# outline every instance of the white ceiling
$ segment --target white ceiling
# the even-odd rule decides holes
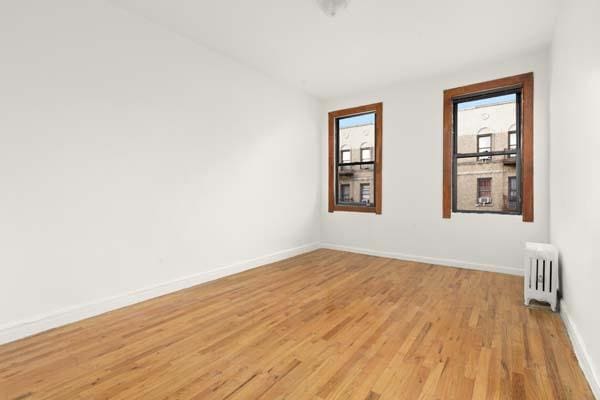
[[[333,18],[324,15],[313,0],[109,0],[114,4],[145,17],[239,61],[301,88],[312,95],[323,98],[336,96],[413,77],[443,73],[471,64],[495,60],[547,45],[551,38],[559,0],[351,0],[349,7]]]

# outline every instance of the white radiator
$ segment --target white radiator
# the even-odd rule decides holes
[[[549,303],[553,311],[557,311],[557,307],[559,284],[559,275],[558,250],[553,246],[549,244],[537,243],[526,243],[524,266],[525,270],[524,287],[524,293],[525,305],[528,305],[531,300],[535,300]]]

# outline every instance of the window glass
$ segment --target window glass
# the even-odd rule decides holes
[[[338,141],[340,148],[340,164],[352,163],[352,165],[338,165],[337,170],[338,194],[338,203],[370,207],[374,206],[370,188],[374,186],[374,155],[372,151],[375,144],[375,113],[368,113],[360,115],[338,118]]]
[[[374,169],[365,169],[360,165],[342,166],[338,166],[338,179],[340,190],[339,192],[340,202],[349,203],[353,203],[353,205],[366,206],[372,206],[372,200],[370,196],[370,188],[374,183]],[[369,198],[363,199],[362,195],[366,189],[369,193]],[[343,192],[342,190],[346,190],[347,192]],[[369,200],[365,202],[364,200]]]
[[[479,212],[520,213],[519,178],[518,155],[519,151],[517,131],[509,131],[509,127],[519,126],[519,116],[517,109],[520,99],[520,92],[512,93],[490,94],[469,99],[462,99],[454,102],[455,123],[454,132],[455,147],[454,147],[453,211]]]
[[[478,152],[478,144],[483,148],[493,148],[493,151],[504,150],[506,144],[508,139],[508,127],[512,126],[516,126],[517,115],[516,110],[516,105],[517,95],[513,94],[498,95],[485,98],[480,98],[458,102],[456,108],[456,126],[458,139],[457,144],[457,153],[473,153]],[[483,143],[478,142],[479,137],[483,137]]]

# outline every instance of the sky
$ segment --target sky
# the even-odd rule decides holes
[[[365,114],[339,119],[339,128],[346,128],[359,125],[374,124],[375,113],[368,113],[370,114]]]
[[[486,105],[490,105],[498,103],[515,102],[516,100],[516,94],[509,94],[507,95],[499,96],[487,98],[479,100],[470,101],[464,102],[458,104],[458,110],[462,110],[471,109],[480,106]]]

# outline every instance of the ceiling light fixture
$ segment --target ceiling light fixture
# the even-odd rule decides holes
[[[316,0],[319,6],[326,15],[333,17],[341,10],[346,8],[350,0]]]

